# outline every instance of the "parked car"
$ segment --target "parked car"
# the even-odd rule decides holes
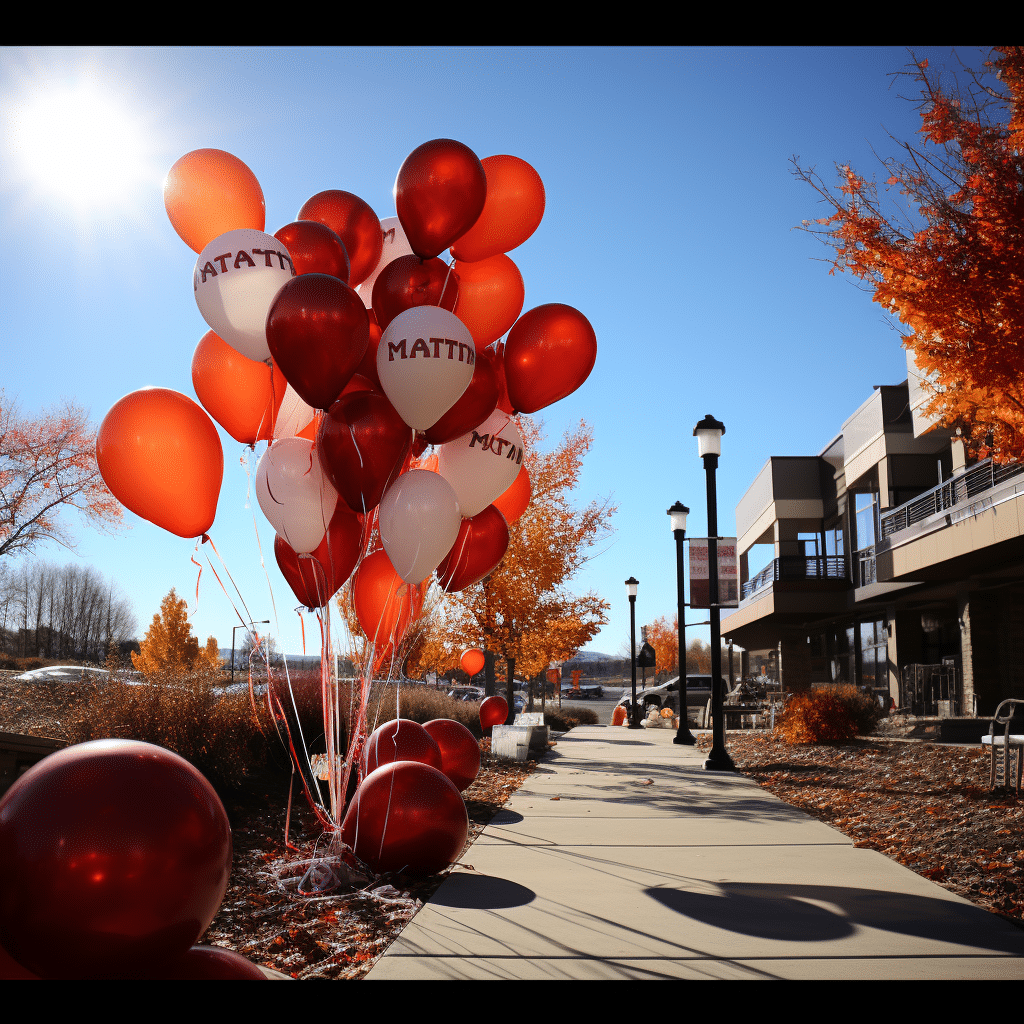
[[[561,694],[564,699],[601,699],[604,695],[604,688],[599,684],[585,683],[581,683],[578,690],[573,685],[571,682],[563,682],[561,688]]]
[[[463,685],[454,687],[448,692],[448,696],[455,699],[463,701],[482,701],[485,696],[485,692],[483,688],[474,686],[467,686]]]
[[[637,683],[637,700],[646,711],[651,705],[659,708],[670,707],[674,713],[679,714],[679,676],[659,685],[643,688]],[[702,707],[711,697],[711,675],[688,675],[687,680],[687,707]],[[622,691],[617,706],[629,707],[632,702],[632,685]]]

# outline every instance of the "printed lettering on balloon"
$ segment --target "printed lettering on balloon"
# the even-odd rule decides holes
[[[397,343],[388,341],[388,361],[393,362],[396,356],[401,359],[415,359],[420,352],[423,358],[444,358],[441,349],[442,344],[447,346],[447,358],[454,361],[456,346],[458,350],[458,362],[464,362],[469,365],[474,365],[476,361],[474,347],[461,341],[438,337],[430,337],[429,342],[421,338],[417,338],[407,353],[407,343],[409,339],[405,338]],[[432,344],[434,353],[429,350]]]
[[[242,263],[249,267],[255,268],[258,264],[246,250],[242,249],[235,254],[231,252],[216,256],[201,268],[197,266],[194,275],[194,291],[198,290],[198,283],[205,283],[208,277],[214,277],[231,271],[228,262],[234,255],[233,264],[234,269],[242,269]],[[291,269],[292,276],[296,276],[294,265],[289,253],[271,249],[251,248],[251,253],[265,257],[263,266],[269,268],[274,266],[272,258],[277,256],[280,269],[286,269],[285,264]],[[220,263],[220,272],[214,266],[214,262]]]
[[[469,446],[471,449],[479,442],[482,450],[488,450],[500,456],[505,446],[509,446],[509,450],[504,458],[515,461],[516,465],[521,465],[523,457],[523,448],[516,445],[513,441],[499,437],[497,433],[490,435],[486,433],[481,435],[474,428]],[[497,442],[498,448],[494,447]]]

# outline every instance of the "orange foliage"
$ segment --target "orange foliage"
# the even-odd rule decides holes
[[[839,695],[828,690],[819,689],[796,694],[787,700],[775,730],[776,734],[788,744],[800,744],[842,742],[852,739],[856,736],[856,725],[846,704]]]
[[[921,147],[901,142],[907,161],[885,160],[887,189],[896,188],[916,210],[886,212],[875,186],[847,166],[841,166],[837,197],[811,172],[796,166],[796,175],[813,186],[835,209],[830,217],[817,221],[824,240],[836,251],[833,266],[869,283],[875,300],[910,329],[902,336],[933,397],[925,410],[946,427],[960,427],[972,454],[1002,462],[1024,458],[1024,188],[1024,47],[996,47],[982,74],[971,73],[967,88],[944,88],[926,61],[915,62],[907,74],[921,84]]]
[[[68,509],[78,510],[93,527],[108,529],[121,524],[122,508],[103,482],[96,463],[95,432],[89,425],[87,414],[75,404],[67,402],[56,412],[48,412],[36,419],[25,418],[0,389],[0,555],[30,550],[39,543],[51,540],[73,550],[75,543],[58,516]]]
[[[140,652],[131,654],[134,668],[150,678],[165,673],[176,675],[192,672],[212,672],[219,668],[219,653],[216,638],[209,636],[205,648],[201,649],[188,620],[186,600],[177,598],[174,588],[162,600],[160,613],[156,614],[140,646]]]

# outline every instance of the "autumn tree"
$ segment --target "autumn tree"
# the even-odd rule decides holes
[[[177,597],[173,587],[161,602],[161,611],[156,614],[140,646],[140,653],[131,653],[134,668],[147,677],[165,675],[178,676],[188,674],[210,675],[220,667],[217,640],[210,636],[202,650],[188,620],[187,602]]]
[[[109,531],[121,523],[122,506],[110,493],[99,474],[95,451],[95,432],[90,426],[86,412],[73,403],[67,402],[55,412],[47,412],[38,418],[25,417],[0,389],[0,555],[29,551],[39,544],[51,540],[71,549],[76,545],[61,516],[70,510],[79,513],[90,526]]]
[[[912,63],[905,74],[920,86],[921,143],[897,141],[904,156],[884,160],[886,200],[879,195],[877,186],[846,165],[837,165],[840,185],[835,193],[794,158],[797,176],[812,185],[834,210],[829,217],[803,224],[835,250],[832,272],[845,271],[864,281],[878,303],[908,328],[902,337],[923,376],[922,386],[933,395],[925,410],[946,427],[959,427],[969,449],[980,459],[989,456],[999,462],[1024,458],[1024,274],[1024,47],[996,47],[981,72],[968,71],[944,84],[924,60]]]
[[[422,644],[421,663],[441,672],[457,665],[462,649],[480,645],[488,654],[488,693],[494,688],[494,657],[505,662],[506,689],[511,709],[512,683],[516,670],[531,678],[552,663],[568,660],[596,635],[607,620],[608,603],[592,592],[576,596],[568,584],[591,556],[593,545],[610,533],[610,519],[615,510],[609,501],[595,500],[579,510],[572,504],[571,493],[578,484],[582,461],[593,440],[592,430],[583,422],[565,434],[560,444],[547,454],[539,450],[543,439],[541,424],[521,415],[517,423],[524,442],[524,465],[530,476],[532,495],[526,511],[509,527],[510,544],[500,565],[480,583],[442,598],[432,621],[431,631]]]

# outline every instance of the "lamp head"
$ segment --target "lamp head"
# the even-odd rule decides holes
[[[695,426],[693,434],[698,440],[698,451],[701,458],[711,455],[717,456],[721,454],[721,438],[725,431],[725,425],[708,414]]]
[[[680,502],[677,502],[666,511],[670,517],[671,523],[672,532],[681,531],[685,532],[687,520],[687,516],[690,510]]]
[[[627,593],[630,598],[634,598],[636,597],[639,581],[632,576],[624,582],[627,588]]]

